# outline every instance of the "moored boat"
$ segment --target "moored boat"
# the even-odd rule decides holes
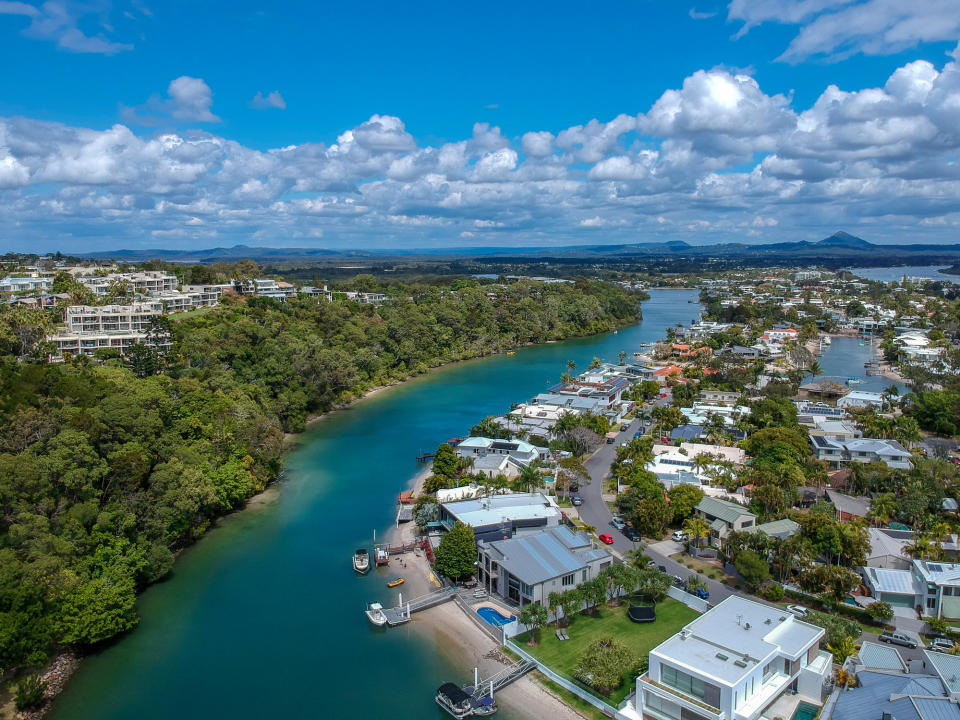
[[[389,565],[389,555],[383,548],[377,547],[374,552],[374,561],[376,566]]]
[[[379,603],[369,603],[365,613],[370,623],[375,626],[382,627],[387,624],[387,618],[383,611],[383,606]]]
[[[387,583],[388,588],[392,588],[397,587],[401,585],[405,582],[404,578],[396,578],[396,579]]]
[[[361,548],[354,553],[352,560],[353,567],[356,572],[362,574],[368,573],[370,569],[370,559],[367,549]]]
[[[439,687],[435,699],[436,703],[449,714],[453,717],[458,719],[468,717],[474,713],[474,709],[471,700],[470,696],[454,683],[447,682]]]

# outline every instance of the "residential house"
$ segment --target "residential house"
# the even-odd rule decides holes
[[[912,565],[912,561],[905,549],[911,542],[914,535],[913,531],[902,531],[885,528],[868,527],[870,549],[866,556],[866,564],[870,567],[903,570],[909,570]]]
[[[924,615],[960,621],[960,565],[953,563],[930,561],[913,559],[908,569],[900,569],[866,566],[860,569],[865,582],[875,598],[889,603],[895,608],[915,609],[921,608]]]
[[[731,531],[744,531],[756,525],[756,516],[744,506],[738,503],[709,496],[704,496],[694,510],[709,524],[712,534],[718,537],[721,541],[726,539]]]
[[[549,449],[538,447],[521,440],[494,439],[481,437],[468,437],[457,445],[455,451],[458,457],[474,460],[490,455],[509,456],[521,466],[526,466],[537,460],[547,460],[549,456]]]
[[[622,711],[624,717],[654,720],[758,720],[783,694],[796,692],[809,701],[820,703],[824,683],[832,671],[832,656],[819,648],[825,631],[775,607],[732,595],[687,625],[679,632],[649,652],[649,670],[637,678],[635,700]]]
[[[524,493],[497,494],[486,497],[447,502],[440,505],[439,520],[442,526],[450,530],[458,520],[471,527],[477,540],[501,540],[510,538],[517,534],[561,525],[562,514],[552,499],[538,492]]]
[[[521,607],[530,603],[547,604],[548,595],[572,589],[594,578],[614,561],[607,549],[597,547],[589,536],[563,525],[525,534],[504,540],[480,540],[477,545],[478,558],[477,575],[479,581],[488,591],[501,597],[511,604]]]
[[[863,463],[882,462],[889,467],[897,469],[912,469],[911,452],[894,440],[869,438],[837,439],[831,437],[811,434],[809,438],[817,459],[822,460],[837,468],[846,463],[851,462]]]
[[[53,277],[34,275],[28,276],[8,276],[0,279],[0,293],[10,293],[40,291],[48,291],[52,289]]]
[[[848,393],[838,399],[836,404],[838,408],[867,408],[872,407],[878,410],[882,410],[885,402],[881,393],[855,390]]]
[[[937,675],[911,673],[906,674],[898,670],[864,670],[857,673],[857,687],[854,692],[840,692],[831,714],[831,720],[960,720],[960,707],[947,691],[944,683]],[[928,657],[936,655],[951,657],[941,653],[925,653]],[[939,658],[932,658],[930,664],[938,663]]]
[[[731,406],[736,405],[737,401],[740,397],[741,393],[737,392],[725,391],[714,389],[709,389],[700,391],[699,400],[706,405],[716,405]]]
[[[746,528],[744,532],[754,532],[761,533],[769,537],[780,539],[784,539],[796,535],[800,530],[800,525],[796,522],[787,518],[760,524],[750,528]]]
[[[843,522],[848,522],[858,518],[865,518],[869,516],[871,507],[871,502],[869,497],[857,497],[844,494],[831,489],[826,491],[826,497],[835,506],[838,521]]]

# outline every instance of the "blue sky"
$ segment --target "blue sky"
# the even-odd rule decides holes
[[[689,4],[672,0],[637,0],[586,7],[581,3],[495,3],[477,7],[448,3],[333,5],[322,3],[217,3],[0,0],[0,63],[15,71],[0,73],[0,249],[89,249],[250,245],[405,247],[653,242],[678,239],[696,243],[817,239],[840,228],[879,242],[960,242],[960,72],[956,52],[960,35],[958,0],[746,0]]]

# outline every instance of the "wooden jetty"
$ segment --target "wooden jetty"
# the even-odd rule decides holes
[[[415,598],[404,603],[401,594],[399,604],[395,607],[382,610],[387,619],[387,625],[393,627],[408,622],[413,613],[430,608],[452,599],[456,595],[456,590],[450,587]]]
[[[422,463],[428,461],[434,457],[435,453],[431,452],[424,452],[416,456],[416,461]]]

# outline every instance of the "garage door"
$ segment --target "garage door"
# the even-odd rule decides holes
[[[914,608],[914,595],[905,595],[890,593],[882,593],[878,598],[894,607]]]

